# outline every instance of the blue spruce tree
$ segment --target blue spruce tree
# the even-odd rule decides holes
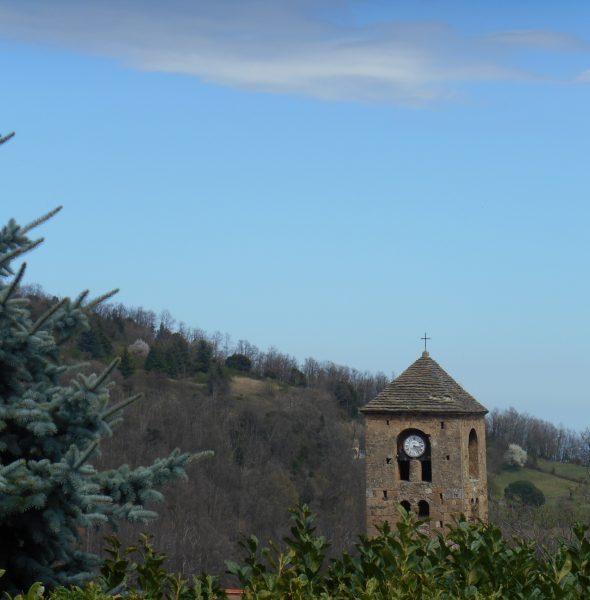
[[[0,580],[0,590],[22,590],[38,579],[49,586],[78,584],[95,574],[98,557],[82,550],[81,533],[86,528],[102,525],[116,527],[117,521],[146,522],[157,515],[145,506],[163,497],[155,488],[172,479],[186,477],[185,468],[189,460],[201,457],[208,453],[190,455],[177,450],[149,466],[132,469],[125,465],[115,469],[99,471],[91,463],[102,439],[110,435],[121,418],[123,409],[139,397],[134,396],[115,405],[109,404],[108,379],[120,360],[114,360],[101,374],[79,375],[67,385],[61,381],[67,369],[60,357],[60,345],[89,327],[85,312],[112,295],[108,294],[86,304],[87,291],[74,300],[62,299],[36,320],[32,319],[27,300],[18,293],[26,267],[23,263],[15,274],[12,262],[34,248],[43,240],[29,240],[29,232],[55,214],[57,210],[25,227],[21,227],[13,220],[0,230],[0,569],[7,572]]]

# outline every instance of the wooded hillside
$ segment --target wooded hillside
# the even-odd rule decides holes
[[[357,451],[363,444],[363,428],[357,416],[357,407],[379,391],[386,377],[376,376],[309,359],[303,365],[275,350],[263,353],[247,342],[239,342],[237,352],[219,336],[206,336],[203,332],[173,331],[169,315],[158,319],[145,311],[117,306],[90,315],[92,328],[63,350],[69,362],[89,361],[87,372],[95,371],[114,356],[123,356],[110,397],[115,404],[131,394],[142,393],[144,398],[127,409],[122,425],[102,449],[101,468],[127,463],[132,467],[149,461],[176,447],[188,452],[211,449],[216,456],[188,467],[189,480],[166,489],[164,505],[154,506],[161,518],[147,526],[124,526],[121,534],[128,541],[136,540],[140,530],[154,534],[157,547],[168,555],[170,568],[187,573],[201,572],[224,573],[224,560],[240,558],[239,539],[254,532],[261,540],[280,539],[288,530],[288,508],[299,502],[307,503],[317,512],[319,529],[331,538],[334,555],[350,548],[364,529],[364,471]],[[100,550],[104,529],[87,534],[88,549]],[[41,313],[49,300],[36,290],[30,297],[36,313]]]
[[[364,464],[362,458],[364,427],[357,410],[381,389],[387,378],[308,358],[303,364],[275,349],[264,353],[245,340],[233,345],[227,336],[176,326],[171,316],[117,305],[100,309],[91,316],[91,329],[63,350],[71,363],[89,359],[88,371],[100,370],[101,364],[116,356],[122,357],[111,399],[116,403],[131,394],[142,393],[144,398],[129,408],[122,426],[102,450],[101,466],[115,466],[124,461],[133,467],[165,454],[176,447],[189,452],[207,449],[215,451],[215,457],[189,467],[189,481],[168,488],[163,506],[156,506],[161,518],[148,526],[123,526],[123,540],[134,541],[141,530],[153,533],[157,547],[169,556],[169,568],[186,573],[224,573],[224,561],[241,557],[240,538],[253,533],[262,540],[280,540],[287,532],[287,509],[297,503],[308,503],[318,515],[319,531],[331,539],[334,556],[351,549],[365,527]],[[588,435],[572,432],[511,409],[507,411],[493,410],[488,419],[488,452],[492,498],[491,517],[508,533],[517,529],[520,534],[546,542],[568,529],[577,516],[588,513],[587,478],[583,467],[578,467],[575,482],[562,478],[553,465],[571,462],[587,464]],[[539,509],[509,507],[503,503],[503,489],[508,482],[524,478],[540,485],[547,492],[558,488],[558,495],[547,493],[549,504]],[[509,443],[520,443],[528,454],[527,467],[517,473],[506,465],[503,456]],[[42,312],[49,300],[38,290],[27,290],[36,312]],[[89,532],[85,543],[94,551],[99,551],[106,531]]]
[[[129,409],[123,425],[103,450],[104,465],[113,466],[121,463],[142,464],[177,446],[188,452],[212,448],[216,456],[188,468],[189,480],[165,491],[165,506],[158,506],[159,519],[148,527],[160,549],[169,556],[172,569],[188,573],[205,572],[222,573],[225,561],[240,556],[238,542],[242,535],[254,533],[261,539],[280,539],[287,531],[287,508],[298,502],[307,502],[318,512],[320,529],[330,535],[335,553],[351,546],[364,527],[363,464],[352,456],[355,423],[344,418],[328,392],[282,386],[276,383],[236,377],[227,390],[214,396],[208,393],[206,385],[183,381],[172,381],[162,376],[134,374],[127,383],[145,394],[144,398]],[[127,540],[137,539],[137,533],[146,527],[125,528]]]

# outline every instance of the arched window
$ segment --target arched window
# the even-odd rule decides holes
[[[416,475],[412,475],[412,480],[419,480],[428,482],[432,481],[432,473],[431,452],[429,436],[422,431],[413,428],[409,428],[401,432],[397,438],[397,456],[398,476],[401,481],[410,481],[411,477],[410,471]],[[411,461],[416,466],[416,470],[410,468]]]
[[[470,521],[476,521],[479,516],[479,498],[472,498],[471,501],[471,514],[469,518]]]
[[[425,500],[421,500],[418,504],[418,517],[422,517],[421,518],[430,516],[429,515],[429,504]]]
[[[478,447],[478,443],[477,434],[475,429],[471,429],[469,436],[468,446],[469,462],[469,475],[471,478],[478,479],[479,477],[479,466]]]
[[[409,501],[405,500],[401,502],[401,506],[408,512],[411,512],[411,505]]]

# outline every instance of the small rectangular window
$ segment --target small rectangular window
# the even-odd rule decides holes
[[[438,527],[441,528],[443,528],[443,521],[439,521],[438,523]]]
[[[441,421],[440,424],[440,428],[443,429],[444,429],[444,421]]]
[[[446,460],[449,461],[450,459],[450,455],[446,455]]]
[[[440,501],[442,504],[444,500],[443,496],[443,493],[441,493],[439,494],[440,500]]]
[[[387,490],[383,490],[383,499],[386,500],[387,500],[388,497]]]

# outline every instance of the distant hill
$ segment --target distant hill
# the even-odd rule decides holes
[[[386,378],[310,358],[302,364],[274,349],[263,352],[244,340],[233,345],[221,335],[174,327],[173,320],[167,313],[158,318],[148,311],[112,305],[90,315],[91,329],[62,350],[69,363],[88,362],[85,372],[100,372],[113,358],[125,356],[126,367],[115,372],[112,401],[117,402],[130,395],[140,393],[144,397],[127,409],[124,421],[111,440],[102,445],[101,466],[114,467],[127,462],[132,468],[164,455],[177,446],[184,451],[213,450],[216,456],[189,467],[189,480],[165,490],[165,503],[153,507],[161,517],[147,527],[126,525],[120,532],[125,542],[132,543],[144,528],[155,536],[156,547],[168,555],[170,569],[187,573],[225,573],[224,560],[241,559],[240,538],[253,533],[263,540],[279,540],[288,533],[288,509],[297,503],[308,503],[318,515],[318,529],[330,538],[334,555],[351,549],[364,528],[364,466],[353,449],[363,445],[363,426],[356,409],[381,389]],[[87,532],[86,545],[100,552],[105,530]],[[38,292],[30,296],[36,314],[44,312],[52,300]]]
[[[176,446],[184,451],[215,450],[215,457],[189,467],[189,481],[169,488],[165,493],[165,504],[155,507],[161,517],[148,527],[155,536],[158,548],[169,556],[171,567],[188,573],[205,572],[224,573],[224,560],[240,558],[241,552],[238,543],[243,536],[254,532],[261,540],[280,539],[288,533],[288,508],[299,502],[308,503],[318,514],[318,529],[330,537],[334,554],[351,548],[359,534],[364,533],[364,464],[353,456],[353,445],[362,433],[362,426],[345,416],[329,392],[236,375],[226,390],[215,395],[209,393],[207,385],[140,372],[125,380],[117,376],[119,385],[113,392],[115,401],[121,398],[124,386],[134,393],[143,392],[144,398],[128,409],[124,423],[103,449],[102,465],[114,466],[127,461],[132,467],[163,455]],[[125,526],[122,531],[124,539],[130,543],[144,527]],[[102,546],[100,536],[90,534],[87,543],[97,550]]]
[[[529,467],[517,469],[505,468],[497,474],[489,473],[489,490],[492,498],[499,501],[504,498],[504,490],[510,483],[520,480],[529,481],[541,490],[545,496],[547,505],[557,509],[563,508],[565,504],[571,505],[580,518],[590,517],[590,498],[588,494],[588,468],[579,465],[539,459],[535,468]]]
[[[275,349],[263,352],[243,339],[235,344],[223,336],[175,325],[172,316],[118,305],[102,308],[91,316],[91,330],[62,350],[70,362],[88,361],[87,372],[99,371],[117,355],[125,359],[114,376],[113,401],[140,392],[145,397],[128,409],[122,426],[104,447],[101,462],[106,466],[143,464],[179,446],[183,451],[214,450],[215,457],[189,467],[189,482],[168,488],[163,505],[155,506],[161,517],[147,529],[155,536],[155,545],[169,556],[169,568],[186,573],[206,572],[223,574],[225,561],[240,558],[239,540],[252,532],[262,540],[282,538],[287,532],[287,509],[298,502],[307,502],[318,515],[318,529],[332,541],[331,552],[352,551],[358,535],[365,532],[364,464],[357,451],[364,448],[364,424],[357,410],[380,391],[387,380],[383,374],[372,375],[326,361],[308,359],[302,364]],[[579,464],[585,461],[581,434],[565,430],[511,409],[491,412],[488,419],[488,460],[492,518],[508,532],[518,531],[548,544],[575,518],[590,516],[587,470]],[[514,511],[503,502],[504,487],[519,478],[533,482],[545,494],[547,501],[541,512]],[[508,443],[519,443],[528,450],[535,468],[505,469],[502,457]],[[36,313],[44,312],[51,300],[38,290],[29,294]],[[100,551],[104,531],[87,533],[86,545]],[[125,526],[121,533],[125,541],[132,542],[145,527]]]

